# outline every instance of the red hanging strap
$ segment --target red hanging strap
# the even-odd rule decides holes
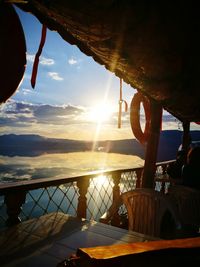
[[[39,62],[39,58],[41,54],[43,47],[45,43],[46,37],[47,28],[44,24],[42,27],[42,31],[40,43],[38,50],[35,56],[32,72],[31,83],[33,89],[35,86],[37,74],[38,66]]]
[[[128,110],[128,105],[126,101],[122,99],[122,80],[120,77],[120,91],[119,106],[118,121],[118,128],[121,128],[122,116],[122,105],[124,102],[125,106],[125,112],[129,111]]]

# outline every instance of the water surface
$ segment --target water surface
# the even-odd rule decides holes
[[[26,180],[44,178],[48,178],[53,177],[58,178],[74,176],[82,175],[91,171],[102,170],[120,169],[133,168],[143,166],[144,160],[137,156],[117,154],[118,153],[92,152],[76,152],[72,153],[52,154],[45,154],[40,156],[34,157],[21,157],[17,156],[13,157],[4,156],[0,156],[0,182],[10,182],[22,180]]]

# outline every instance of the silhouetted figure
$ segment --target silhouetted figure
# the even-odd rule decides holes
[[[183,185],[187,186],[200,190],[200,146],[197,146],[190,149],[187,155],[187,164],[183,166],[182,173],[182,175]]]
[[[170,177],[171,178],[175,180],[179,183],[181,183],[182,177],[182,170],[185,160],[185,151],[183,150],[179,150],[177,153],[176,161],[168,166],[168,167],[166,171],[167,171],[167,173]],[[179,182],[178,181],[179,179]]]

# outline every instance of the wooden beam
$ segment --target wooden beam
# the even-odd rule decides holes
[[[146,149],[145,156],[145,160],[144,169],[142,177],[142,187],[149,188],[153,188],[154,184],[154,179],[156,168],[157,153],[159,141],[161,127],[162,119],[162,106],[156,102],[151,100],[150,102],[151,118],[149,133]]]

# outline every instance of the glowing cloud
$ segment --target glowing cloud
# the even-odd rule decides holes
[[[89,110],[88,114],[86,114],[86,120],[95,122],[97,123],[107,121],[111,118],[111,114],[112,115],[114,111],[114,107],[105,103],[104,103],[97,105],[93,107]]]

